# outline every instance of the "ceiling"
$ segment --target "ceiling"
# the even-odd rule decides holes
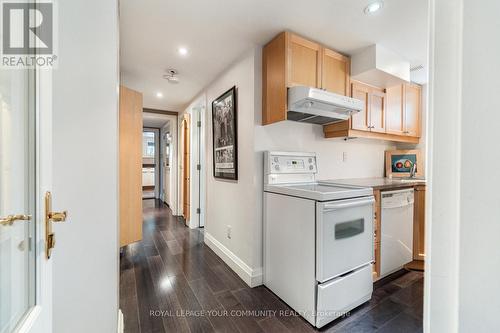
[[[425,81],[427,70],[427,0],[385,0],[383,9],[373,15],[365,15],[362,9],[373,0],[212,0],[208,1],[190,0],[120,0],[120,56],[122,84],[144,93],[144,107],[180,112],[206,86],[226,68],[254,46],[263,45],[283,29],[293,31],[349,55],[366,46],[378,43],[408,59],[412,66],[423,64],[424,68],[414,80],[421,83]],[[166,68],[178,69],[180,83],[172,84],[162,78]],[[189,53],[186,57],[178,54],[178,47],[186,47]],[[157,92],[162,92],[163,98],[156,97]]]
[[[144,112],[143,115],[143,127],[160,128],[162,128],[169,123],[172,116],[159,114],[152,113],[148,113]]]

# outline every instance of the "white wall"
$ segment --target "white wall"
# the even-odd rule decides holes
[[[486,171],[483,166],[500,166],[500,157],[498,145],[500,141],[500,100],[498,96],[500,89],[499,75],[500,71],[500,23],[498,16],[500,9],[500,2],[496,0],[464,0],[463,17],[463,39],[461,139],[460,198],[460,227],[459,278],[459,331],[464,332],[489,332],[498,331],[500,326],[500,255],[500,193],[497,188],[500,183],[500,173],[490,170]]]
[[[207,150],[207,171],[206,232],[213,237],[236,256],[251,269],[258,269],[262,265],[254,256],[256,244],[255,224],[260,222],[261,213],[257,209],[256,197],[257,183],[255,176],[254,129],[254,114],[256,106],[254,96],[254,63],[255,55],[253,51],[247,53],[238,63],[234,65],[223,74],[206,89],[206,97],[208,106],[207,119],[207,138],[206,142]],[[238,181],[227,181],[215,179],[213,175],[213,166],[211,102],[233,86],[237,86],[238,112],[237,116],[238,128]],[[231,239],[226,238],[226,229],[229,224],[232,229]],[[248,281],[247,276],[243,279]]]
[[[431,217],[429,231],[426,236],[428,259],[426,263],[426,286],[425,327],[429,332],[495,332],[500,326],[500,300],[498,296],[500,288],[500,248],[497,241],[500,230],[500,194],[496,185],[500,183],[500,175],[488,167],[499,165],[498,143],[500,139],[498,124],[500,120],[500,101],[497,97],[500,86],[498,79],[500,48],[498,33],[500,26],[496,13],[500,12],[500,2],[491,0],[474,1],[470,0],[432,0],[432,5],[434,40],[431,56],[431,92],[430,96],[431,114],[430,120],[431,148],[431,196],[427,216]]]
[[[206,217],[206,242],[248,283],[254,285],[261,283],[262,275],[262,211],[263,177],[263,150],[313,151],[318,153],[319,165],[318,178],[325,179],[339,178],[380,177],[384,176],[384,150],[396,148],[394,144],[382,141],[358,139],[346,141],[342,139],[324,139],[321,126],[291,122],[283,122],[261,127],[261,47],[248,52],[237,62],[228,69],[204,90],[207,102],[206,133],[207,172]],[[211,102],[235,84],[238,90],[238,168],[239,178],[238,182],[217,180],[213,176],[211,112]],[[229,240],[226,235],[228,224],[232,229],[232,236]],[[342,161],[343,152],[347,153],[346,162]]]
[[[53,254],[53,332],[58,333],[105,333],[116,332],[118,308],[118,181],[118,41],[117,0],[75,0],[58,2],[59,37],[58,68],[53,71],[53,167],[53,186],[54,210],[69,210],[67,223],[55,225],[56,245]]]
[[[454,1],[431,0],[430,12],[431,22],[430,72],[429,95],[429,161],[426,215],[426,248],[424,306],[424,330],[431,332],[456,332],[458,320],[458,271],[459,199],[460,184],[459,180],[460,164],[460,98],[461,90],[460,83],[461,61],[457,56],[461,51],[460,31],[462,14],[460,2]]]

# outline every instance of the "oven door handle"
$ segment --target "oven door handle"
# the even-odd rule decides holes
[[[324,204],[323,211],[327,211],[343,209],[356,207],[360,206],[364,206],[370,204],[374,204],[375,200],[372,196],[368,198],[350,200],[346,200],[332,203],[328,203]]]

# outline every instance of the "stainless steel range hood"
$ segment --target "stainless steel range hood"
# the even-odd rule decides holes
[[[363,109],[364,103],[360,100],[329,92],[320,89],[302,86],[288,88],[288,106],[287,119],[289,120],[317,124],[323,125],[339,121],[347,120],[351,114],[358,112]]]

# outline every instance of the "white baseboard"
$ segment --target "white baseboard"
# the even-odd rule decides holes
[[[117,333],[123,333],[124,331],[124,321],[123,314],[120,308],[118,311],[118,318]]]
[[[263,273],[262,268],[253,269],[246,264],[242,260],[226,247],[211,235],[205,231],[204,236],[205,244],[211,249],[242,279],[245,283],[251,287],[262,285],[263,281]]]

